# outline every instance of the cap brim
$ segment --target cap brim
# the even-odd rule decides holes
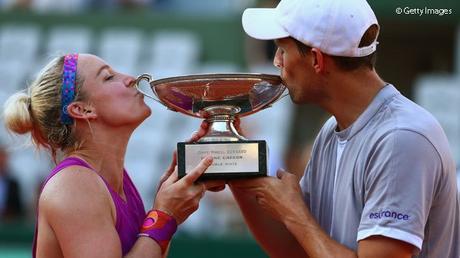
[[[242,23],[244,31],[250,36],[257,39],[264,40],[270,40],[288,37],[289,34],[278,22],[276,10],[275,8],[248,8],[243,12],[242,19]]]

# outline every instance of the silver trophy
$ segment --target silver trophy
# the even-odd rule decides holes
[[[285,88],[280,77],[275,75],[257,74],[206,74],[172,77],[153,81],[151,76],[147,74],[140,75],[136,81],[136,87],[142,94],[157,101],[173,111],[206,120],[209,124],[209,129],[206,135],[195,143],[179,142],[177,146],[178,168],[179,178],[183,176],[197,165],[208,154],[213,155],[213,163],[200,178],[207,179],[226,179],[267,175],[267,161],[268,151],[266,141],[262,140],[249,140],[238,133],[233,124],[235,118],[249,115],[268,107],[282,96]]]

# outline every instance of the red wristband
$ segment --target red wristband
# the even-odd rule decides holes
[[[140,230],[139,236],[146,236],[151,238],[157,242],[160,246],[163,254],[165,252],[174,233],[176,232],[177,228],[177,224],[175,219],[171,216],[159,210],[152,210],[148,212],[148,213]]]

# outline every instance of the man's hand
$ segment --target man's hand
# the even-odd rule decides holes
[[[277,177],[263,177],[251,179],[243,179],[233,180],[229,182],[230,187],[235,191],[239,191],[254,196],[261,207],[266,210],[276,219],[283,222],[288,218],[294,217],[294,216],[306,208],[302,198],[297,176],[280,169],[277,172]]]

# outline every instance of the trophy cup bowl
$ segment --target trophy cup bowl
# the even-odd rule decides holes
[[[136,87],[142,94],[159,102],[171,110],[190,116],[206,120],[209,124],[209,129],[206,135],[197,142],[193,143],[181,142],[177,143],[178,171],[179,177],[183,177],[192,169],[207,155],[213,155],[213,163],[199,179],[226,179],[259,176],[267,176],[267,160],[268,148],[265,140],[249,140],[238,133],[233,124],[234,118],[247,116],[271,106],[271,104],[280,99],[285,89],[280,77],[276,75],[240,73],[234,74],[203,74],[173,77],[155,80],[148,74],[141,74],[136,81]]]

